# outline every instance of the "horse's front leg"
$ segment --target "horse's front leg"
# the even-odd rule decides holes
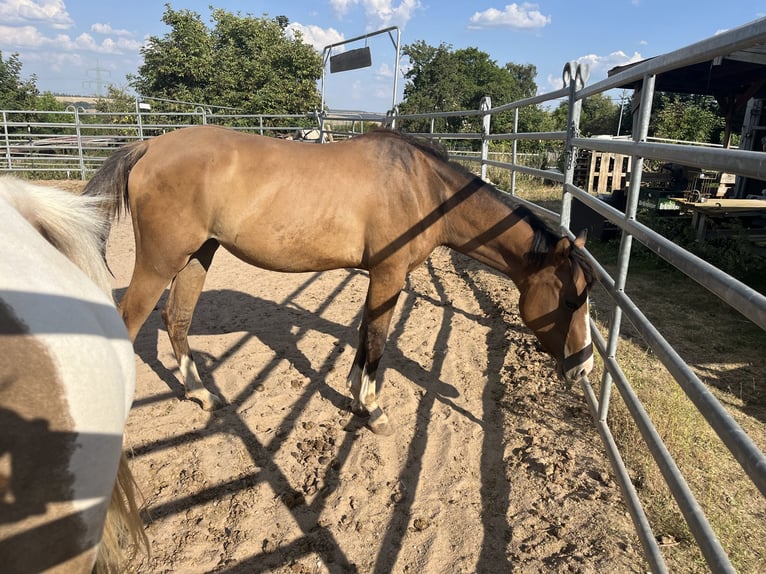
[[[389,327],[398,297],[405,280],[399,274],[383,273],[370,270],[370,283],[361,326],[358,347],[348,379],[348,383],[352,396],[352,412],[363,415],[369,415],[368,427],[377,434],[390,435],[393,430],[388,418],[378,402],[378,389],[376,381],[377,371],[385,346]]]

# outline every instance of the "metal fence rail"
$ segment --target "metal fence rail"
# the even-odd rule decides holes
[[[99,112],[70,106],[64,111],[8,110],[0,112],[0,172],[19,172],[47,177],[78,177],[86,179],[99,168],[104,159],[121,146],[130,142],[157,136],[172,130],[198,125],[218,125],[245,132],[282,137],[296,137],[296,133],[309,128],[317,129],[322,136],[332,134],[337,138],[349,137],[361,133],[369,122],[384,123],[387,115],[358,112],[334,112],[281,115],[249,115],[214,112],[199,105],[190,112],[150,112],[137,108],[135,112]]]
[[[622,230],[617,269],[614,278],[588,253],[599,280],[614,303],[605,335],[592,323],[594,345],[606,366],[598,394],[587,379],[582,382],[585,397],[627,505],[652,572],[667,572],[665,561],[611,431],[608,416],[613,385],[620,394],[660,470],[712,572],[734,572],[732,564],[619,363],[617,353],[622,317],[628,318],[738,462],[762,495],[766,498],[766,457],[624,291],[629,270],[632,241],[636,240],[720,298],[726,304],[766,331],[766,297],[683,249],[636,220],[643,159],[655,159],[766,180],[766,154],[671,143],[649,143],[647,133],[656,76],[662,72],[715,58],[766,42],[766,18],[635,66],[608,79],[587,86],[587,70],[574,62],[564,65],[564,89],[495,107],[486,98],[479,109],[406,115],[357,112],[311,114],[295,116],[246,116],[212,113],[202,108],[186,114],[90,114],[74,108],[53,113],[43,121],[25,121],[25,117],[44,112],[2,111],[0,171],[63,172],[85,178],[119,145],[189,125],[218,124],[254,133],[284,135],[309,124],[342,137],[362,132],[368,122],[386,123],[406,130],[408,125],[430,124],[430,130],[421,134],[450,141],[473,141],[480,152],[454,152],[451,157],[478,164],[485,179],[490,166],[511,173],[510,195],[514,195],[517,173],[560,183],[563,195],[559,215],[517,198],[570,235],[571,201],[575,198]],[[633,139],[580,138],[578,130],[582,100],[637,80],[642,80],[640,111],[633,128]],[[625,212],[617,210],[573,184],[577,150],[603,151],[631,156],[633,164]],[[568,131],[563,132],[523,133],[518,130],[519,109],[565,98],[569,103]],[[562,173],[526,166],[516,144],[523,141],[560,142],[568,161]],[[434,130],[438,121],[453,118],[481,120],[481,132],[439,132]],[[492,121],[499,113],[514,113],[514,130],[510,133],[491,133]],[[510,161],[491,156],[489,143],[511,141]]]
[[[572,198],[577,199],[618,227],[622,232],[617,268],[614,279],[591,257],[601,283],[614,302],[606,337],[593,322],[594,345],[604,361],[605,370],[598,396],[588,380],[583,381],[585,396],[623,494],[652,572],[668,572],[663,556],[611,432],[608,419],[612,386],[617,388],[673,495],[709,567],[715,572],[733,572],[734,568],[680,471],[619,364],[616,355],[622,317],[628,318],[729,450],[762,495],[766,498],[766,457],[624,291],[629,268],[632,239],[636,240],[683,272],[762,329],[766,330],[766,297],[671,242],[635,220],[644,158],[655,159],[766,180],[766,154],[732,149],[703,148],[688,144],[648,143],[647,134],[655,77],[663,72],[711,59],[766,42],[766,18],[666,55],[649,60],[601,82],[586,87],[588,71],[570,62],[564,69],[565,89],[492,108],[486,100],[482,110],[470,110],[464,117],[483,115],[483,134],[455,134],[434,132],[433,127],[440,114],[422,114],[396,117],[399,126],[414,120],[431,120],[432,130],[424,135],[443,139],[476,137],[483,142],[509,140],[514,144],[512,162],[489,160],[488,146],[483,145],[481,158],[454,153],[453,158],[480,162],[483,176],[489,166],[563,183],[561,213],[557,215],[525,202],[548,220],[555,219],[565,233],[569,231]],[[634,126],[632,140],[579,137],[578,129],[581,104],[584,99],[639,79],[643,80],[640,113]],[[578,150],[602,151],[631,156],[633,165],[625,212],[620,211],[573,185],[574,159]],[[492,118],[500,112],[514,111],[518,127],[518,109],[563,97],[569,98],[568,132],[491,134]],[[524,140],[563,141],[568,159],[565,173],[559,174],[522,165],[518,161],[516,143]],[[515,181],[512,177],[510,193],[515,193]]]

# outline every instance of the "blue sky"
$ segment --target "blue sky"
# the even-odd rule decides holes
[[[400,26],[402,45],[421,40],[435,47],[443,42],[455,48],[475,47],[486,52],[501,66],[508,62],[536,65],[538,90],[545,92],[558,88],[564,63],[572,60],[587,61],[591,66],[591,82],[603,79],[611,67],[669,52],[766,15],[766,4],[756,0],[698,1],[621,0],[599,1],[544,0],[534,3],[487,0],[464,1],[450,0],[170,0],[172,8],[194,10],[209,24],[210,5],[236,13],[288,17],[292,27],[302,30],[304,40],[321,50],[324,46],[391,26]],[[126,74],[135,73],[142,62],[139,50],[149,36],[161,36],[169,30],[161,21],[165,2],[145,0],[106,1],[78,0],[0,0],[0,48],[4,59],[16,51],[21,56],[23,77],[36,76],[40,90],[82,95],[95,94],[108,83],[127,88]],[[373,64],[368,70],[326,74],[325,101],[331,109],[385,112],[392,105],[395,49],[387,34],[369,39]],[[402,72],[408,62],[401,60],[398,72],[399,99],[404,83]],[[364,46],[363,41],[348,45],[348,50]]]

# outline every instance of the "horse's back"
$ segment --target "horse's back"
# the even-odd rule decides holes
[[[0,517],[0,563],[5,572],[56,569],[72,573],[92,561],[111,494],[122,448],[122,433],[133,395],[135,376],[134,354],[124,326],[109,296],[46,240],[27,221],[0,193],[0,331],[4,346],[0,358]]]
[[[178,245],[179,252],[212,237],[241,258],[254,265],[280,271],[304,271],[367,266],[370,255],[408,233],[443,201],[425,170],[408,171],[409,164],[398,157],[406,154],[407,145],[381,138],[360,137],[327,145],[304,145],[275,138],[250,135],[218,127],[202,126],[172,132],[146,142],[146,152],[132,169],[129,182],[131,209],[144,234],[163,233],[162,241]],[[438,220],[431,230],[419,230],[423,237],[438,230]],[[430,252],[437,242],[428,237],[425,251]],[[168,226],[168,214],[172,214],[176,224]],[[417,253],[414,260],[428,255]]]

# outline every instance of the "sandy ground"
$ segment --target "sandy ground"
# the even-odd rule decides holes
[[[367,281],[365,273],[343,270],[318,274],[279,274],[252,268],[219,249],[195,315],[189,339],[204,380],[225,398],[227,405],[212,414],[185,400],[160,313],[164,296],[136,339],[137,390],[126,433],[134,473],[143,492],[152,554],[137,564],[137,572],[422,573],[644,572],[641,552],[580,390],[561,385],[532,335],[522,326],[516,307],[518,293],[509,280],[445,249],[439,250],[411,276],[400,300],[380,372],[384,381],[382,403],[397,429],[391,437],[374,436],[350,410],[345,381],[353,356]],[[107,252],[118,300],[130,280],[134,255],[132,228],[126,220],[114,225]]]

